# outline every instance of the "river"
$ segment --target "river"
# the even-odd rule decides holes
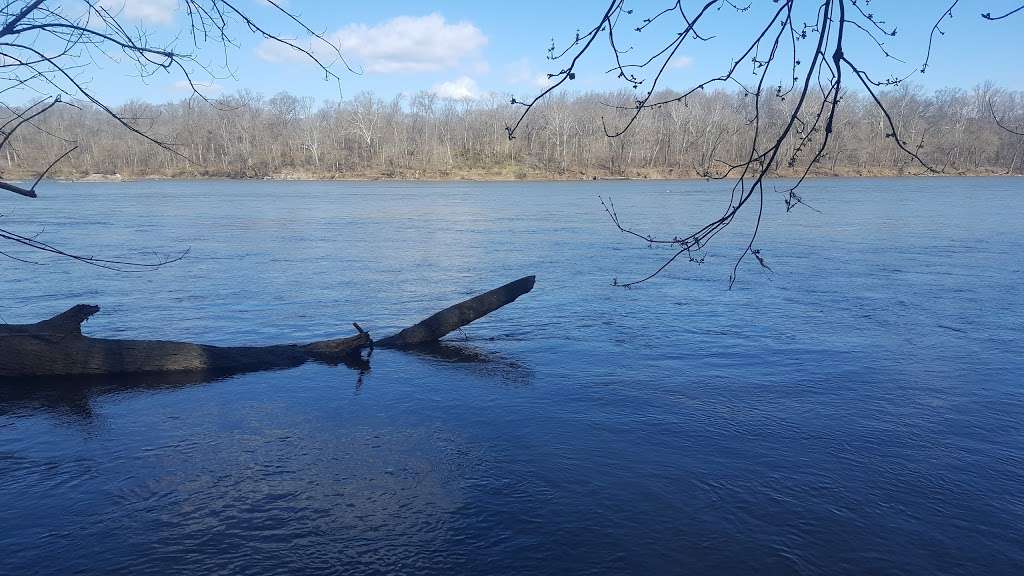
[[[367,371],[318,364],[207,381],[146,377],[86,383],[0,383],[0,573],[399,574],[1019,574],[1024,572],[1024,319],[1024,180],[1016,178],[811,179],[801,189],[807,204],[788,213],[771,185],[757,246],[774,272],[746,260],[731,291],[728,275],[753,226],[748,212],[710,246],[703,264],[681,262],[631,291],[610,285],[647,275],[672,253],[618,233],[597,199],[611,197],[624,224],[671,238],[720,215],[729,196],[724,182],[415,183],[177,181],[45,184],[38,199],[0,198],[0,226],[96,256],[148,259],[190,251],[180,262],[142,273],[118,273],[53,258],[40,267],[0,258],[0,320],[32,323],[82,301],[103,307],[84,329],[93,336],[190,340],[215,344],[269,344],[350,335],[353,320],[380,337],[459,300],[530,273],[538,276],[535,291],[449,338],[447,347],[418,353],[376,350]]]

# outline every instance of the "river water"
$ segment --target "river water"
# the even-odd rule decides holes
[[[118,273],[49,258],[41,267],[0,258],[0,318],[11,323],[34,322],[81,302],[103,306],[85,328],[94,337],[179,339],[221,344],[296,342],[352,334],[352,320],[381,337],[474,293],[535,273],[537,288],[517,302],[449,337],[449,346],[415,353],[376,350],[367,370],[317,364],[212,380],[144,377],[86,382],[0,382],[0,573],[395,574],[1024,574],[1024,288],[1024,181],[1018,178],[818,179],[804,184],[805,206],[787,214],[777,193],[769,193],[758,244],[773,274],[747,260],[729,291],[728,275],[753,222],[749,213],[711,245],[703,265],[682,262],[636,290],[610,286],[653,271],[671,252],[628,238],[612,227],[597,198],[611,196],[623,221],[644,233],[681,234],[721,212],[728,195],[724,184],[700,182],[438,183],[238,182],[48,183],[39,199],[0,198],[0,225],[91,255],[145,259],[191,249],[185,260],[144,273]]]

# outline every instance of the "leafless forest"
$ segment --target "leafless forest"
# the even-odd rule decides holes
[[[34,129],[17,131],[0,161],[5,179],[39,173],[73,141],[79,147],[51,172],[62,178],[108,173],[129,177],[164,176],[168,177],[479,178],[706,177],[720,173],[725,164],[749,154],[752,99],[739,92],[701,92],[688,97],[684,102],[646,110],[626,134],[609,139],[604,130],[627,116],[635,94],[625,91],[554,96],[543,101],[511,141],[505,128],[518,112],[504,96],[470,101],[443,100],[430,92],[384,100],[366,93],[338,102],[316,102],[284,93],[269,97],[244,92],[208,102],[196,97],[170,104],[129,103],[116,112],[141,130],[173,145],[175,155],[124,129],[100,109],[55,107],[33,121]],[[1024,137],[1019,129],[1024,119],[1024,94],[988,86],[972,90],[948,89],[929,93],[917,86],[904,85],[883,94],[902,137],[931,165],[948,174],[1019,174],[1024,172]],[[881,112],[865,95],[847,92],[826,154],[813,170],[820,175],[877,175],[921,173],[921,167],[894,145]],[[789,116],[788,101],[761,102],[761,125],[782,124]],[[779,158],[799,159],[801,134],[793,133]],[[791,159],[771,167],[777,176],[796,173]],[[19,109],[7,107],[0,121],[11,118]]]

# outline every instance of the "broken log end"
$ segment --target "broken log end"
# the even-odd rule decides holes
[[[81,335],[81,325],[92,316],[100,311],[100,307],[95,305],[78,304],[64,312],[54,316],[47,320],[40,322],[36,325],[40,333],[61,334],[74,334]]]
[[[449,307],[398,333],[376,342],[379,347],[402,348],[438,341],[446,335],[514,301],[534,288],[536,279],[533,274],[519,279]]]

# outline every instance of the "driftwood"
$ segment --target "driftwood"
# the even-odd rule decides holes
[[[376,346],[397,348],[408,347],[438,341],[446,335],[512,302],[522,295],[531,291],[535,283],[535,276],[527,276],[449,307],[398,333],[377,342]]]
[[[98,306],[80,304],[57,316],[34,324],[18,325],[0,325],[0,378],[182,372],[241,372],[297,366],[311,360],[330,363],[347,363],[359,358],[361,350],[375,346],[372,338],[355,323],[358,335],[310,343],[253,347],[222,347],[183,342],[91,338],[82,334],[81,324],[100,310]],[[452,306],[415,325],[379,342],[380,346],[401,347],[436,341],[445,335],[511,302],[532,289],[535,277],[529,276]]]
[[[104,339],[83,336],[80,324],[99,311],[99,307],[80,304],[57,316],[35,324],[0,326],[0,376],[44,376],[189,371],[245,371],[299,365],[309,360],[340,361],[372,343],[369,334],[361,333],[351,337],[302,345],[280,345],[260,347],[218,347],[184,342]]]
[[[107,397],[141,392],[177,390],[208,385],[253,370],[215,370],[198,372],[186,371],[40,377],[0,378],[0,417],[33,413],[44,413],[52,415],[57,423],[69,424],[90,422],[96,417],[96,402]],[[529,367],[503,355],[498,351],[476,348],[472,344],[443,340],[402,350],[407,353],[432,363],[443,365],[445,370],[482,376],[506,386],[523,386],[531,381],[533,373]],[[332,384],[340,386],[351,383],[357,392],[366,384],[365,376],[370,373],[372,356],[364,353],[343,359],[343,364],[356,373],[351,381],[346,378],[348,372],[337,374]]]

